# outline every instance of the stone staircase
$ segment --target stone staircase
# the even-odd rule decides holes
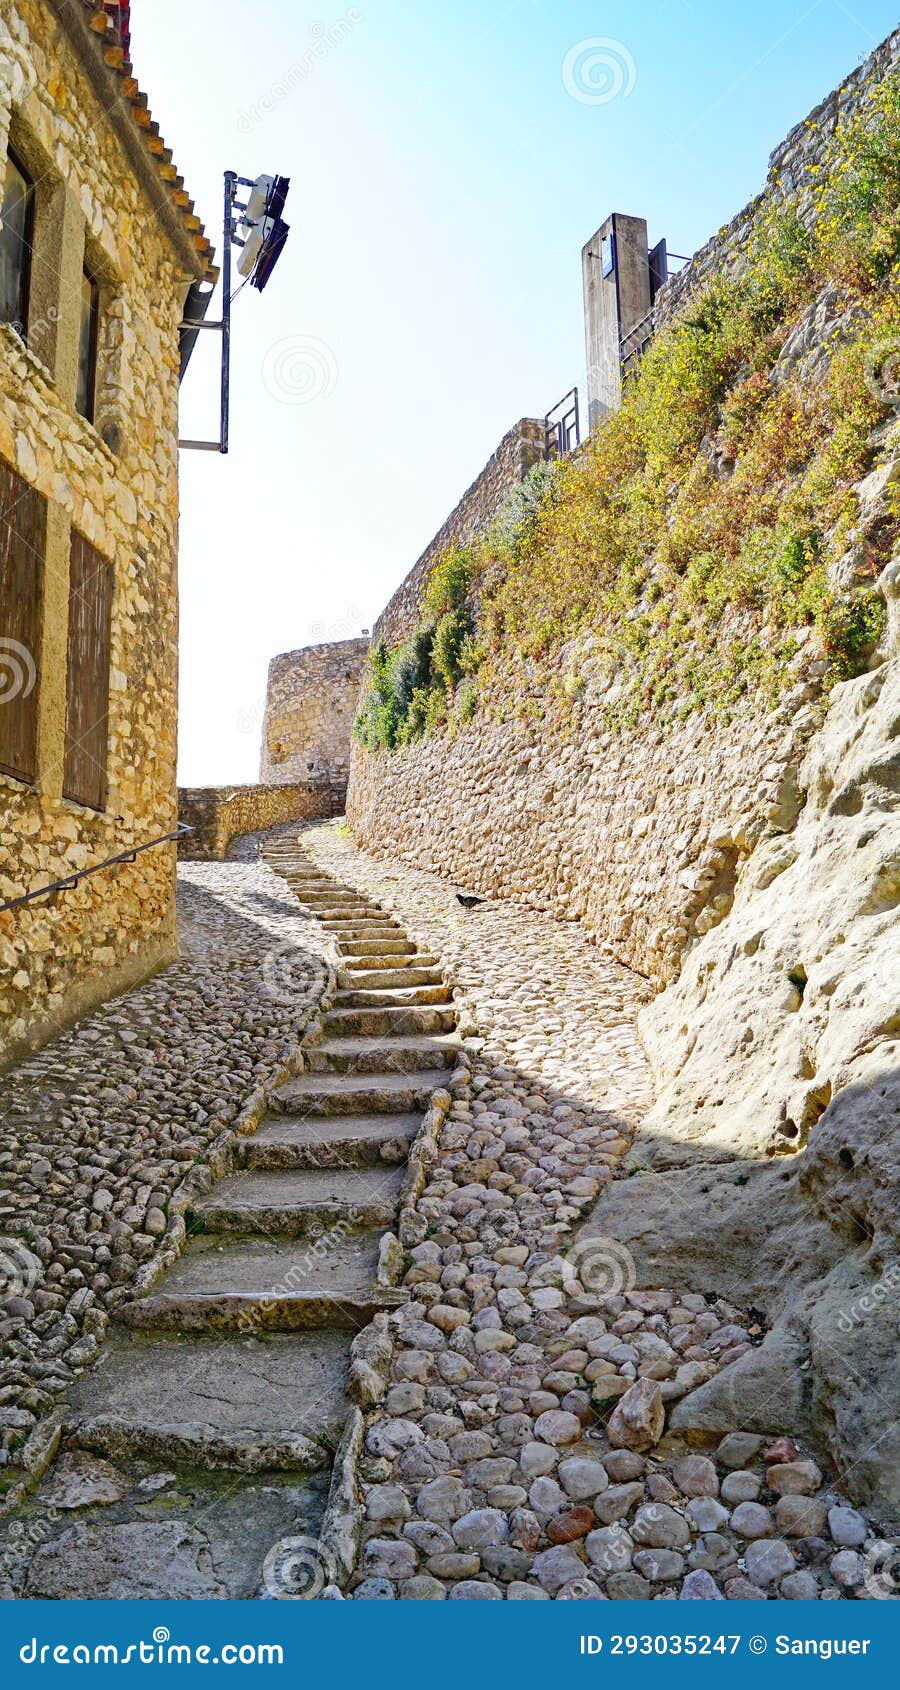
[[[133,1456],[247,1473],[271,1471],[303,1473],[329,1466],[349,1407],[345,1389],[351,1340],[378,1310],[394,1307],[404,1294],[379,1281],[379,1248],[395,1220],[409,1149],[436,1088],[445,1086],[459,1048],[451,997],[436,957],[418,952],[399,925],[370,900],[321,872],[299,846],[279,837],[263,853],[305,907],[335,938],[340,955],[335,998],[323,1016],[321,1040],[304,1048],[304,1074],[276,1088],[269,1112],[252,1136],[236,1141],[231,1171],[190,1211],[185,1251],[149,1293],[122,1305],[100,1360],[72,1391],[66,1433],[69,1443],[121,1459]]]

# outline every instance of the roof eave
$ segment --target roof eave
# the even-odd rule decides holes
[[[74,6],[70,0],[48,0],[48,5],[75,50],[108,119],[122,145],[142,189],[183,268],[185,279],[215,281],[217,274],[214,253],[177,174],[171,182],[171,153],[160,142],[158,128],[150,119],[146,101],[131,74],[131,68],[115,44],[111,30],[106,37],[98,24],[106,15],[90,5]],[[140,125],[134,113],[139,110],[146,115]],[[187,203],[178,205],[175,194]]]

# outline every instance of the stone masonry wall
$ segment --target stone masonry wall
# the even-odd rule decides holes
[[[187,860],[224,860],[230,841],[245,834],[259,832],[285,821],[325,819],[341,812],[344,794],[335,792],[328,784],[304,784],[178,789],[179,820],[196,830],[179,841],[178,855]]]
[[[266,707],[263,729],[260,779],[263,784],[282,785],[287,782],[326,781],[343,798],[349,777],[350,739],[362,672],[369,647],[368,638],[358,638],[303,648],[274,657],[269,667]]]
[[[581,919],[587,932],[623,961],[661,986],[676,974],[687,940],[716,923],[729,907],[737,865],[769,822],[792,814],[791,769],[816,716],[811,706],[793,716],[749,716],[726,734],[698,716],[673,725],[669,734],[653,727],[622,734],[608,731],[590,688],[580,704],[547,715],[539,730],[520,721],[486,722],[477,718],[450,738],[436,737],[375,757],[356,746],[346,817],[361,845],[455,880],[464,891],[514,899],[564,920]]]
[[[373,633],[373,642],[383,640],[390,645],[398,643],[409,635],[417,619],[423,591],[435,560],[452,544],[465,542],[484,530],[499,512],[507,493],[522,480],[535,463],[542,461],[546,455],[545,425],[542,419],[523,418],[506,434],[495,452],[426,548],[378,618]]]
[[[820,713],[812,688],[796,687],[776,712],[748,707],[726,730],[703,716],[651,720],[631,731],[612,733],[604,725],[602,692],[594,690],[590,660],[582,666],[584,693],[567,708],[542,696],[540,727],[528,723],[527,679],[518,670],[467,726],[376,757],[355,745],[346,815],[355,835],[368,848],[450,877],[472,892],[513,898],[585,924],[588,932],[660,986],[677,976],[687,943],[719,922],[730,907],[737,871],[767,825],[791,826],[796,813],[795,772]],[[900,59],[898,30],[773,152],[765,194],[776,199],[810,174],[840,116],[865,100],[868,92]],[[656,322],[667,322],[710,274],[739,271],[757,199],[706,245],[660,295]],[[394,633],[416,570],[376,625]]]
[[[95,32],[86,34],[84,52],[72,45],[76,26],[88,27],[75,11],[64,28],[45,0],[5,0],[0,12],[0,160],[5,164],[8,136],[37,184],[37,230],[28,345],[10,327],[0,324],[0,455],[47,500],[47,548],[43,566],[41,647],[31,654],[39,702],[37,779],[31,784],[0,776],[0,903],[171,830],[176,812],[178,424],[178,325],[188,282],[204,273],[151,199],[122,135],[130,124],[133,148],[141,145],[128,102],[101,101],[96,86],[107,75]],[[175,955],[174,848],[168,844],[49,900],[0,915],[0,1066],[34,1048],[82,1012]],[[69,549],[74,528],[114,565],[106,810],[100,814],[63,797]],[[102,287],[95,427],[74,410],[82,266],[86,261]]]

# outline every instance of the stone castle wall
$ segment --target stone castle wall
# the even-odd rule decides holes
[[[31,657],[38,707],[37,772],[31,783],[0,775],[0,903],[14,898],[172,830],[176,813],[178,426],[178,328],[188,281],[202,273],[187,233],[181,246],[169,227],[172,210],[131,112],[98,42],[98,18],[71,6],[64,26],[46,0],[5,0],[0,13],[0,167],[11,142],[37,185],[36,233],[27,346],[11,327],[0,324],[0,457],[46,500],[46,549],[34,566],[41,570],[41,633]],[[0,915],[0,1064],[14,1060],[101,999],[127,986],[176,954],[173,845],[164,845],[58,896]],[[63,796],[70,535],[77,530],[114,566],[106,808],[91,810]],[[102,287],[95,426],[74,410],[82,267],[86,261]]]
[[[424,590],[434,563],[451,544],[466,542],[484,530],[497,515],[509,490],[522,480],[535,463],[543,461],[547,454],[545,425],[542,419],[523,418],[507,432],[497,449],[417,561],[376,621],[372,643],[383,640],[389,645],[397,644],[410,634],[416,622]]]
[[[223,861],[231,840],[247,834],[259,832],[283,822],[326,819],[341,811],[341,802],[329,785],[297,784],[211,788],[183,788],[178,791],[179,820],[194,830],[178,841],[178,856],[185,860]]]
[[[619,958],[662,985],[677,975],[687,943],[718,922],[728,908],[737,871],[768,823],[790,825],[796,769],[817,716],[813,688],[799,689],[776,712],[748,706],[726,730],[704,715],[654,717],[631,731],[610,732],[605,725],[602,694],[593,690],[590,659],[583,665],[584,695],[568,706],[542,696],[540,727],[527,720],[531,699],[521,690],[520,676],[501,685],[467,726],[375,756],[355,745],[346,815],[357,838],[367,847],[453,878],[471,891],[521,900],[565,919],[578,919]],[[773,152],[766,194],[777,198],[809,176],[840,116],[855,107],[900,59],[898,31]],[[660,295],[658,323],[671,319],[697,286],[714,273],[738,273],[757,199],[714,238]],[[415,572],[381,618],[393,629]]]
[[[269,668],[259,780],[267,785],[314,782],[327,784],[343,799],[349,776],[350,740],[362,672],[369,647],[368,638],[358,638],[303,648],[274,657]]]

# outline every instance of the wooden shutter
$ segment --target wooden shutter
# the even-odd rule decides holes
[[[64,796],[96,810],[105,809],[107,792],[107,759],[111,616],[114,576],[113,566],[73,529],[71,545],[68,635],[66,736]]]
[[[43,497],[0,458],[0,770],[29,783],[36,779],[38,679],[46,505]]]

